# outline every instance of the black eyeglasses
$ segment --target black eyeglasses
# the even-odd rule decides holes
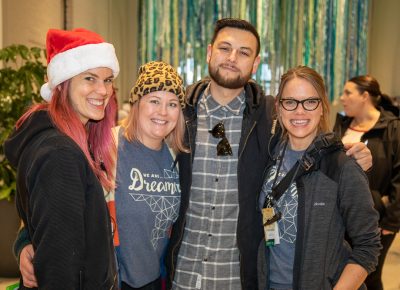
[[[230,145],[226,137],[225,132],[224,123],[222,122],[217,123],[212,130],[209,130],[209,134],[210,132],[214,138],[222,138],[222,139],[217,145],[217,156],[223,156],[232,155],[232,150]]]
[[[283,98],[279,100],[279,101],[283,108],[288,111],[292,111],[296,110],[299,104],[301,104],[304,110],[311,111],[315,110],[318,107],[321,100],[320,98],[311,98],[305,99],[301,101],[295,99]]]

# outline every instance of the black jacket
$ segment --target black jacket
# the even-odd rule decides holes
[[[85,156],[78,146],[69,138],[59,132],[53,125],[46,111],[40,111],[33,114],[5,143],[4,147],[6,156],[12,165],[17,168],[17,190],[16,203],[18,212],[26,227],[35,251],[33,263],[35,272],[40,289],[112,289],[116,275],[116,271],[110,221],[101,184],[90,167]]]
[[[381,110],[381,114],[375,126],[362,136],[362,142],[368,141],[367,146],[371,151],[373,159],[373,166],[368,176],[371,190],[376,208],[380,214],[380,226],[384,229],[391,231],[398,232],[400,227],[400,119],[389,112]],[[341,138],[350,125],[352,118],[338,114],[336,120],[334,130]],[[384,196],[388,197],[389,203],[386,205],[381,201]]]
[[[251,81],[245,87],[246,106],[244,111],[239,151],[238,171],[239,213],[237,227],[237,243],[240,253],[241,279],[242,289],[257,289],[257,254],[258,246],[263,236],[263,231],[261,213],[258,207],[258,199],[263,180],[263,171],[271,160],[267,148],[271,138],[270,148],[274,147],[278,140],[277,134],[272,139],[271,130],[274,114],[274,99],[270,96],[264,96],[262,90],[256,83]],[[166,261],[168,274],[168,289],[173,281],[177,257],[183,236],[186,218],[186,214],[189,204],[192,175],[192,164],[194,156],[197,125],[197,102],[210,81],[205,79],[189,87],[187,91],[188,104],[185,109],[186,127],[186,139],[190,148],[191,152],[187,154],[182,154],[178,156],[180,166],[181,190],[181,204],[179,217],[173,227]]]

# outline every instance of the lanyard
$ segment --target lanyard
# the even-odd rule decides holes
[[[287,144],[288,146],[288,142],[287,140],[284,144],[278,157],[279,162],[277,167],[277,171],[271,188],[274,189],[276,184],[283,161],[286,152]],[[272,206],[279,200],[275,200],[274,196],[270,193],[268,193],[266,197],[266,199],[264,203],[264,208],[270,207],[274,207]]]

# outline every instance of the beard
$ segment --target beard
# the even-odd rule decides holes
[[[222,76],[219,71],[219,69],[220,68],[212,66],[209,62],[208,69],[210,78],[216,82],[219,86],[229,89],[238,89],[244,87],[246,83],[250,80],[251,76],[251,71],[243,76],[241,77],[240,73],[237,77],[229,78],[227,78]]]

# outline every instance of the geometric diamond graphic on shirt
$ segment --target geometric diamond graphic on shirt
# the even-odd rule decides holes
[[[164,169],[164,178],[167,179],[167,178],[169,179],[173,178],[176,179],[180,176],[178,176],[178,172],[175,170],[170,170]]]
[[[173,223],[178,215],[179,207],[180,197],[166,196],[156,196],[144,194],[139,194],[129,193],[135,201],[145,201],[149,205],[152,212],[157,213],[155,221],[155,227],[152,231],[152,235],[151,242],[155,250],[157,246],[158,240],[164,238],[167,232],[168,228],[168,222],[173,220]]]
[[[293,182],[289,188],[282,196],[278,202],[277,205],[280,210],[282,214],[282,218],[278,222],[280,234],[280,238],[290,243],[295,243],[296,239],[297,230],[296,223],[297,215],[298,201],[297,188]]]

